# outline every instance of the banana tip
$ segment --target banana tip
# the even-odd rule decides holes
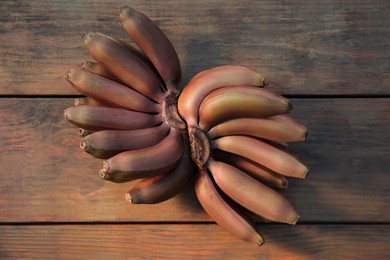
[[[306,167],[304,172],[302,176],[302,178],[306,178],[307,175],[309,171],[310,170]]]
[[[291,111],[293,109],[293,105],[289,102],[288,103],[288,111]]]
[[[63,117],[64,115],[64,119],[68,119],[68,109],[65,109],[64,112],[64,113]]]
[[[109,170],[109,166],[107,161],[103,161],[103,166],[101,171],[105,173],[107,173]]]
[[[132,198],[130,193],[126,193],[125,195],[125,199],[131,203],[133,203],[132,200]]]
[[[303,141],[304,140],[306,140],[308,136],[309,132],[308,134],[308,130],[305,130],[304,137]]]
[[[86,129],[80,128],[79,129],[79,135],[83,137],[84,136],[86,131],[84,130]]]
[[[87,32],[85,33],[81,36],[81,38],[83,41],[87,36],[89,33],[90,32]]]
[[[253,239],[253,243],[254,241],[258,246],[262,246],[265,242],[264,238],[258,231],[256,235]]]
[[[287,190],[289,183],[287,179],[284,179],[282,183],[282,188],[283,190]]]
[[[131,15],[135,10],[132,8],[126,5],[125,5],[119,8],[119,17],[122,19],[126,18],[126,17]]]
[[[67,80],[69,80],[70,76],[71,76],[72,70],[68,70],[64,75],[64,78]]]
[[[82,37],[83,42],[86,43],[91,39],[94,34],[93,32],[87,32],[83,34]]]
[[[296,224],[298,221],[300,217],[298,214],[295,219],[291,222],[292,225],[296,225]]]
[[[89,61],[85,61],[81,63],[80,66],[82,68],[86,68],[90,62]]]
[[[87,141],[84,139],[82,139],[80,143],[80,147],[82,150],[86,150],[86,149],[88,146]]]
[[[76,98],[74,101],[74,105],[77,106],[81,105],[80,104],[80,98]]]
[[[121,12],[131,9],[133,8],[131,8],[127,5],[124,5],[120,7],[119,10]]]
[[[262,237],[260,237],[257,242],[256,242],[258,246],[262,246],[265,242],[264,238]]]
[[[69,81],[75,71],[75,69],[72,69],[68,70],[66,73],[65,71],[64,78]]]
[[[107,179],[107,177],[104,170],[102,169],[101,169],[98,174],[100,178],[105,179]]]

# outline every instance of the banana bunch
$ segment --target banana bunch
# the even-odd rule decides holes
[[[195,185],[196,194],[201,204],[210,217],[232,234],[243,240],[253,242],[260,245],[265,241],[246,211],[255,213],[265,220],[293,224],[297,222],[299,216],[289,202],[274,189],[286,189],[288,182],[286,177],[304,178],[308,171],[307,167],[285,150],[287,143],[302,141],[307,137],[307,129],[287,114],[292,108],[291,103],[285,98],[280,95],[263,88],[264,84],[263,76],[242,66],[222,66],[204,71],[195,76],[184,89],[178,100],[178,112],[186,120],[191,148],[192,157],[199,169]]]
[[[100,178],[118,183],[127,182],[134,183],[125,197],[132,203],[159,203],[176,195],[195,178],[195,189],[197,197],[205,210],[213,220],[238,238],[261,245],[264,240],[248,213],[255,213],[265,220],[293,224],[297,223],[298,215],[291,205],[276,189],[286,189],[288,184],[286,177],[305,178],[308,168],[286,150],[288,143],[303,141],[307,135],[307,129],[287,114],[293,107],[285,97],[264,88],[264,76],[242,66],[222,66],[206,70],[193,77],[180,94],[178,88],[181,77],[181,68],[178,56],[172,44],[164,33],[145,15],[125,5],[120,9],[119,16],[124,29],[137,47],[124,41],[95,32],[89,32],[83,36],[83,43],[95,61],[86,61],[82,65],[67,72],[64,77],[77,91],[86,96],[75,100],[75,106],[65,109],[64,116],[69,122],[80,128],[80,148],[95,157],[103,160],[103,166],[99,173]]]
[[[176,195],[194,179],[194,165],[191,159],[188,136],[184,130],[186,125],[178,116],[177,108],[178,86],[181,76],[181,67],[176,51],[164,33],[146,15],[126,6],[120,9],[119,16],[125,30],[138,47],[134,47],[122,40],[113,38],[97,32],[86,33],[83,37],[83,42],[87,50],[95,61],[86,61],[82,65],[67,72],[64,77],[77,91],[87,97],[75,99],[75,106],[65,109],[64,116],[69,122],[80,128],[80,134],[83,138],[80,143],[81,149],[95,157],[103,160],[103,168],[98,172],[101,178],[118,183],[131,181],[135,183],[125,196],[132,203],[156,203],[164,201]]]

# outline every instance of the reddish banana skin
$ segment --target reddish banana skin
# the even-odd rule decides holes
[[[133,150],[145,148],[155,145],[164,139],[170,128],[164,123],[159,126],[149,128],[133,130],[105,130],[93,133],[83,138],[80,144],[81,149],[97,158],[103,159],[107,159],[119,153],[129,150]]]
[[[305,140],[307,133],[307,129],[287,115],[278,115],[267,118],[238,118],[226,121],[213,127],[208,131],[207,135],[212,139],[223,136],[234,135],[247,135],[261,138],[280,143],[297,142]],[[289,117],[289,120],[283,119]]]
[[[271,145],[254,138],[238,135],[236,136],[226,136],[216,139],[211,142],[213,148],[218,149],[242,156],[268,168],[273,171],[284,176],[299,178],[304,178],[308,172],[308,168],[294,157],[286,152],[279,149]]]
[[[171,198],[176,195],[190,183],[193,178],[195,166],[191,159],[189,148],[185,142],[184,153],[179,163],[173,171],[167,174],[142,180],[139,182],[128,191],[126,195],[126,199],[131,203],[136,204],[152,204],[162,202]]]
[[[199,73],[194,77],[191,80],[183,90],[178,100],[178,110],[180,114],[185,120],[188,126],[198,126],[199,108],[204,98],[213,91],[222,87],[239,85],[260,86],[264,86],[264,77],[261,75],[243,66],[222,66],[206,70]]]
[[[284,122],[288,124],[291,124],[299,126],[299,127],[303,128],[306,133],[307,136],[308,132],[307,128],[301,124],[296,120],[292,117],[288,115],[284,114],[280,114],[282,115],[277,115],[270,118],[270,119],[275,120],[280,122]]]
[[[113,38],[114,40],[126,48],[139,58],[145,65],[147,65],[150,70],[154,73],[156,77],[160,78],[160,77],[157,71],[151,61],[145,56],[143,52],[136,47],[128,43],[121,39],[117,38]]]
[[[80,69],[71,69],[66,74],[67,81],[70,82],[73,87],[81,93],[91,98],[104,103],[113,104],[128,109],[148,113],[161,113],[161,106],[134,90],[116,82],[88,71]]]
[[[197,197],[202,206],[209,216],[218,224],[228,232],[242,240],[255,243],[261,246],[264,242],[262,235],[258,232],[257,228],[250,218],[242,211],[235,207],[224,198],[222,196],[217,189],[208,174],[206,169],[200,169],[195,185],[195,189]]]
[[[264,90],[263,89],[250,86],[233,86],[229,87],[225,87],[215,90],[205,97],[199,109],[199,125],[204,131],[208,131],[212,127],[218,124],[232,119],[245,117],[250,118],[264,118],[289,112],[292,109],[291,104],[282,97],[278,99],[268,97],[263,94]]]
[[[228,164],[210,159],[207,165],[218,187],[228,196],[239,204],[251,211],[266,219],[273,221],[290,224],[295,224],[299,217],[295,210],[291,205],[284,197],[274,190],[259,182],[238,169]]]
[[[120,81],[110,72],[103,66],[100,64],[96,62],[90,61],[85,61],[81,66],[82,69],[96,74],[98,75],[117,82]]]
[[[147,178],[171,172],[177,165],[183,153],[183,146],[181,134],[178,130],[171,128],[167,137],[157,144],[153,146],[141,149],[123,152],[103,162],[103,170],[99,173],[102,178],[115,182],[125,182],[137,179]]]
[[[255,88],[257,89],[256,92],[270,99],[272,99],[279,102],[284,102],[289,103],[289,100],[281,95],[268,89],[264,88]],[[245,87],[250,87],[252,86],[247,86],[243,85],[241,86],[237,86],[238,88],[242,87],[247,88]]]
[[[214,159],[227,163],[231,165],[244,172],[252,177],[273,188],[280,189],[287,189],[288,183],[287,179],[256,163],[238,155],[221,151],[216,149],[214,152]]]
[[[85,34],[83,38],[84,44],[91,55],[117,78],[122,82],[129,86],[133,89],[157,102],[161,102],[163,95],[160,87],[161,83],[152,70],[144,63],[128,48],[127,48],[113,39],[100,33],[94,33],[90,32],[90,33]]]
[[[154,115],[133,111],[117,108],[89,105],[83,105],[65,109],[64,116],[68,121],[78,127],[88,130],[105,130],[109,129],[126,130],[132,130],[153,127],[162,123],[162,118],[161,114]]]
[[[158,26],[145,15],[127,6],[125,6],[120,9],[119,16],[124,28],[130,37],[140,48],[150,60],[163,79],[168,89],[168,90],[178,86],[181,78],[181,70],[179,58],[171,42]]]

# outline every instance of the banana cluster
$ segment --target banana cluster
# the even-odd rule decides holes
[[[83,138],[80,144],[81,149],[99,159],[104,159],[102,169],[98,172],[101,178],[118,183],[137,181],[126,194],[126,198],[132,203],[156,203],[164,201],[178,194],[194,178],[194,165],[191,159],[188,139],[183,121],[177,117],[177,89],[181,76],[181,67],[176,51],[164,33],[146,15],[126,6],[120,9],[119,16],[125,30],[138,47],[134,47],[122,40],[113,38],[97,32],[89,32],[83,36],[83,42],[87,50],[95,61],[85,61],[81,67],[72,69],[65,74],[65,78],[75,89],[86,97],[76,99],[75,106],[65,109],[64,116],[69,122],[80,128],[80,134]]]
[[[76,99],[74,107],[67,108],[64,113],[66,119],[79,128],[82,138],[80,148],[95,157],[103,160],[103,166],[99,173],[100,178],[119,183],[135,182],[125,197],[132,203],[158,203],[175,196],[195,178],[195,191],[200,203],[212,219],[238,238],[261,245],[265,241],[246,211],[254,213],[268,221],[296,224],[299,216],[286,199],[274,189],[287,189],[287,177],[304,178],[308,171],[307,167],[285,150],[287,143],[306,140],[307,129],[287,114],[292,108],[291,104],[285,97],[264,88],[264,76],[242,66],[222,66],[206,70],[193,77],[180,94],[178,87],[181,77],[181,68],[178,56],[172,44],[159,27],[143,14],[127,6],[120,9],[119,16],[124,29],[137,47],[118,39],[95,32],[89,32],[83,36],[84,45],[95,61],[86,61],[82,65],[67,72],[64,77],[74,88],[86,97]]]
[[[295,224],[299,216],[289,202],[279,193],[274,189],[286,189],[288,182],[286,177],[304,178],[308,171],[307,167],[284,149],[289,142],[303,141],[307,135],[307,129],[287,114],[292,108],[291,103],[282,96],[264,88],[264,78],[260,74],[241,66],[223,66],[204,71],[195,76],[184,89],[178,99],[178,111],[187,123],[192,156],[199,169],[195,185],[196,194],[201,204],[211,218],[231,233],[241,239],[261,245],[265,241],[253,222],[245,211],[249,210],[267,221]]]

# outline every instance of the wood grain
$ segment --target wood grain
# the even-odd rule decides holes
[[[369,259],[384,260],[390,258],[390,239],[388,235],[390,227],[386,225],[357,225],[300,225],[292,227],[277,225],[267,225],[259,227],[266,238],[266,243],[260,247],[236,239],[215,225],[205,224],[191,225],[183,224],[181,225],[79,225],[19,226],[0,226],[0,258],[47,259],[172,259],[243,259],[287,259],[291,260],[322,259]]]
[[[79,139],[78,130],[63,119],[62,112],[65,108],[73,105],[73,99],[59,98],[2,98],[0,104],[0,222],[93,222],[100,221],[125,222],[129,221],[142,222],[153,222],[210,221],[196,200],[192,186],[188,187],[182,194],[164,203],[155,205],[130,205],[123,197],[130,184],[116,184],[102,180],[96,175],[101,166],[101,160],[95,159],[84,153],[78,147]],[[306,180],[291,180],[288,191],[282,193],[291,201],[301,216],[300,223],[317,222],[370,222],[381,223],[390,221],[390,213],[387,199],[390,195],[389,187],[390,149],[388,143],[390,136],[390,120],[389,116],[390,100],[386,98],[364,99],[337,99],[315,98],[313,99],[291,99],[294,106],[293,116],[309,128],[309,136],[306,142],[292,145],[290,151],[308,165],[310,172]]]
[[[0,0],[0,259],[297,259],[390,259],[390,210],[388,206],[390,175],[390,97],[390,1],[286,1],[224,0],[176,1],[62,0]],[[131,184],[116,184],[101,180],[97,174],[102,162],[79,150],[78,130],[63,119],[62,111],[74,103],[68,96],[77,94],[62,77],[68,69],[90,58],[81,43],[81,35],[88,31],[98,31],[130,41],[122,29],[117,16],[118,8],[126,3],[143,12],[156,22],[174,43],[182,63],[183,73],[182,87],[198,72],[211,67],[228,64],[244,65],[265,75],[269,88],[286,95],[295,95],[293,115],[309,129],[309,137],[305,143],[291,145],[290,150],[309,166],[310,172],[306,180],[291,180],[288,190],[282,192],[302,216],[296,226],[257,223],[267,242],[261,248],[240,241],[216,225],[205,213],[198,202],[191,185],[170,201],[155,205],[129,205],[123,196]]]
[[[198,72],[210,67],[228,64],[240,64],[251,68],[264,74],[270,83],[270,87],[286,94],[355,94],[372,95],[390,94],[390,89],[387,83],[390,79],[390,3],[385,1],[344,1],[330,0],[318,2],[298,1],[263,1],[249,0],[243,1],[221,0],[181,1],[180,5],[175,0],[159,1],[136,1],[131,1],[132,6],[148,15],[165,31],[176,47],[182,62],[184,72],[182,86]],[[0,4],[1,19],[0,28],[0,95],[47,94],[75,94],[74,90],[63,80],[63,75],[67,69],[89,58],[81,43],[81,35],[88,31],[98,31],[123,38],[127,38],[117,19],[117,9],[125,2],[114,0],[88,0],[84,1],[40,0],[31,1],[21,0],[2,0]]]

